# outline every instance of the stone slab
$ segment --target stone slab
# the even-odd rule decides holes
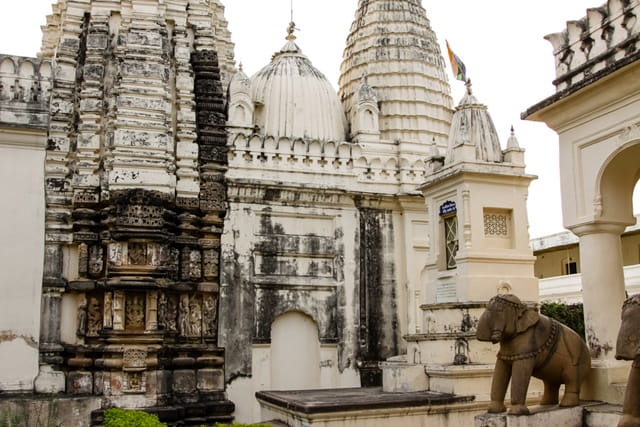
[[[373,388],[352,388],[294,391],[265,391],[256,393],[256,397],[259,401],[263,401],[280,408],[305,414],[314,414],[336,412],[423,406],[445,405],[457,403],[473,402],[474,396],[458,396],[451,394],[432,392],[428,391],[401,393],[386,393],[379,387]]]
[[[606,404],[599,402],[583,402],[582,405],[570,408],[562,408],[555,405],[529,407],[531,413],[527,415],[510,415],[506,413],[496,414],[484,414],[475,417],[475,427],[538,427],[543,426],[566,427],[611,427],[617,425],[622,411],[619,406]]]
[[[604,404],[584,408],[585,412],[584,420],[587,427],[612,427],[617,426],[622,415],[622,408],[620,405]]]
[[[0,398],[0,424],[6,420],[17,420],[21,426],[53,426],[76,427],[86,427],[90,424],[91,412],[99,408],[101,404],[101,397],[63,397],[51,395],[46,396],[38,395],[6,395]]]

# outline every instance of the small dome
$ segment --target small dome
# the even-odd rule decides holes
[[[470,79],[467,83],[467,92],[457,107],[453,117],[448,143],[448,150],[446,158],[446,163],[453,163],[456,161],[454,153],[454,148],[464,144],[471,144],[476,146],[476,160],[487,162],[496,162],[498,163],[503,161],[503,155],[499,139],[494,124],[486,106],[480,103],[472,93]]]
[[[315,68],[294,42],[295,37],[290,34],[284,47],[273,56],[271,63],[258,72],[251,78],[252,98],[256,106],[256,124],[263,134],[293,138],[341,141],[346,139],[347,125],[343,107],[333,87],[322,73]]]

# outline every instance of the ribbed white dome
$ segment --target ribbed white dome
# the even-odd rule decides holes
[[[471,82],[467,81],[467,92],[457,107],[453,117],[448,143],[448,150],[446,158],[447,163],[453,163],[459,160],[455,158],[455,147],[465,144],[473,144],[476,148],[476,161],[493,162],[499,163],[503,161],[503,155],[499,138],[496,131],[493,121],[486,106],[480,103],[473,94],[471,88]]]
[[[252,98],[256,106],[256,123],[263,134],[282,137],[340,141],[345,141],[347,125],[343,107],[334,89],[324,75],[314,67],[291,38],[280,51],[273,56],[271,63],[258,72],[251,78]]]

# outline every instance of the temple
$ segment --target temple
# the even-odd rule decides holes
[[[66,426],[102,426],[104,411],[112,407],[149,411],[172,425],[213,425],[217,422],[274,420],[294,426],[357,426],[376,421],[396,425],[469,425],[487,409],[497,348],[475,338],[479,317],[496,294],[516,294],[529,309],[539,302],[539,271],[530,241],[526,204],[529,185],[536,177],[525,171],[525,153],[515,133],[495,129],[489,110],[474,94],[470,80],[463,98],[454,104],[439,42],[420,0],[359,0],[345,46],[337,91],[307,55],[292,21],[268,63],[250,77],[234,59],[234,47],[221,0],[55,0],[45,26],[39,58],[0,55],[0,177],[7,206],[2,231],[0,354],[0,380],[0,414],[44,404]],[[611,0],[551,37],[558,71],[557,94],[526,111],[526,119],[544,121],[560,134],[565,225],[580,238],[582,286],[593,371],[583,387],[583,397],[620,405],[630,364],[612,360],[625,289],[619,235],[635,223],[630,198],[638,177],[638,1]],[[529,389],[529,402],[539,402],[542,384],[536,380]],[[602,412],[608,423],[620,413]]]

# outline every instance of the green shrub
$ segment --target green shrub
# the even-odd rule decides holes
[[[167,427],[167,425],[160,422],[157,416],[140,411],[130,410],[124,410],[116,408],[105,410],[104,417],[104,427]]]
[[[553,302],[551,303],[542,303],[540,309],[541,313],[564,324],[579,334],[584,340],[585,338],[584,312],[582,303],[576,304],[566,304]]]

